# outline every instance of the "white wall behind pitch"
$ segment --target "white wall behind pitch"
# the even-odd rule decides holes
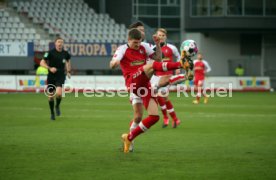
[[[192,39],[196,41],[198,45],[199,49],[199,51],[203,53],[204,59],[208,61],[212,69],[212,70],[209,74],[209,75],[216,76],[229,76],[228,61],[230,59],[238,59],[247,58],[240,55],[240,34],[238,33],[209,33],[205,35],[201,33],[185,33],[185,39]]]

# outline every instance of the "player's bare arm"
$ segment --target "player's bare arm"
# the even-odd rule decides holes
[[[211,68],[209,64],[205,61],[203,61],[205,65],[205,73],[209,73],[211,70]]]
[[[174,48],[173,53],[176,60],[179,61],[181,60],[181,56],[178,51],[176,47],[174,45]],[[177,75],[181,74],[181,70],[180,69],[176,69],[178,70],[175,70],[175,74]]]
[[[114,69],[119,66],[120,63],[121,62],[115,59],[112,59],[110,62],[110,68],[113,69]]]
[[[66,73],[68,78],[70,79],[71,77],[71,61],[69,60],[67,61],[66,62]]]
[[[162,59],[162,52],[160,44],[160,40],[158,36],[157,35],[153,35],[153,39],[155,43],[156,46],[154,47],[156,48],[155,51],[154,56],[153,54],[152,59],[154,59],[156,61],[161,61]]]
[[[49,67],[45,60],[43,58],[40,63],[40,67],[41,66],[49,70],[50,72],[55,73],[56,73],[57,69],[54,67]]]

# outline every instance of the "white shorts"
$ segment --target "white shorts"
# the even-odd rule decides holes
[[[151,78],[150,82],[152,87],[156,87],[159,86],[159,81],[160,83],[161,76],[159,76],[153,75]]]
[[[130,101],[132,104],[133,105],[137,104],[138,103],[143,103],[143,100],[135,94],[134,93],[130,93]]]
[[[159,83],[162,76],[159,76],[153,75],[150,81],[152,87],[159,87]],[[166,86],[158,88],[158,93],[164,94],[168,93],[169,89],[169,85]]]
[[[143,100],[135,94],[134,93],[130,93],[130,101],[132,104],[133,105],[137,104],[138,103],[143,103]],[[158,76],[153,75],[151,78],[150,82],[152,87],[154,82],[155,83],[157,84],[155,85],[158,85],[160,80],[160,77]]]
[[[130,101],[132,104],[133,105],[137,104],[138,103],[143,103],[143,100],[135,94],[134,93],[130,93]],[[151,78],[150,82],[152,87],[158,87],[159,85],[160,80],[162,76],[157,76],[153,75]],[[169,85],[167,86],[158,88],[158,91],[159,95],[163,95],[168,93],[169,91]]]

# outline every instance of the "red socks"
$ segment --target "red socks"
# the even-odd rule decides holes
[[[186,79],[186,77],[182,74],[178,74],[180,75],[175,75],[173,76],[169,79],[170,85],[173,85],[181,83],[185,81]]]
[[[155,115],[149,115],[148,117],[143,120],[139,123],[139,126],[138,126],[132,131],[128,134],[128,140],[131,141],[140,134],[144,132],[157,122],[158,122],[159,118],[159,116]]]
[[[175,112],[172,104],[169,100],[166,102],[167,109],[171,117],[172,117],[173,121],[177,121],[178,120]]]
[[[159,104],[161,108],[162,113],[165,119],[169,118],[168,117],[167,114],[167,110],[166,103],[163,97],[158,96],[157,99]]]

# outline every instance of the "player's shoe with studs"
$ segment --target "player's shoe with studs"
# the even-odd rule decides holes
[[[198,100],[194,100],[193,103],[194,104],[199,104],[199,101]]]
[[[129,149],[131,144],[131,141],[128,140],[128,134],[124,133],[126,134],[122,134],[121,139],[122,137],[123,145],[124,145],[123,148],[123,152],[125,153],[129,153]]]
[[[62,115],[61,114],[60,109],[59,107],[55,107],[57,117],[58,116]]]
[[[131,141],[130,147],[129,148],[129,152],[134,152],[134,141]]]
[[[169,118],[164,118],[162,128],[166,128],[168,126],[169,122]]]
[[[185,69],[187,72],[190,67],[189,61],[185,58],[184,58],[180,60],[180,63],[183,69]]]
[[[55,120],[55,114],[51,114],[51,115],[50,119],[53,120]]]
[[[209,97],[207,96],[205,96],[204,99],[204,104],[207,104],[208,102]]]
[[[180,125],[181,122],[178,118],[177,120],[172,122],[172,127],[175,128]]]
[[[181,58],[180,62],[183,69],[185,69],[186,72],[185,75],[188,80],[192,80],[193,78],[194,77],[192,72],[194,64],[193,66],[193,62],[190,57],[186,56],[185,50],[184,52],[183,50],[181,54]]]

